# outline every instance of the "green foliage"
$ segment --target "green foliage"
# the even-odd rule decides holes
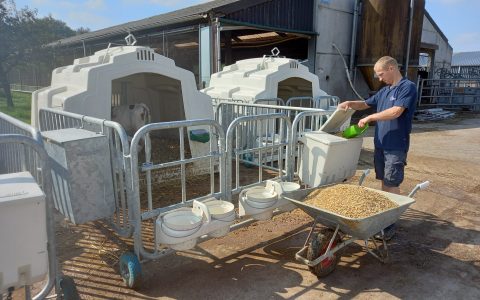
[[[36,10],[25,7],[18,10],[13,0],[0,0],[0,30],[1,34],[0,61],[0,86],[5,92],[7,103],[12,106],[9,87],[9,79],[7,74],[14,68],[22,65],[28,67],[28,62],[33,62],[39,65],[41,62],[52,61],[48,58],[53,55],[51,49],[43,46],[56,40],[70,36],[75,35],[75,31],[68,27],[63,21],[57,20],[50,16],[38,19]]]
[[[75,34],[78,35],[90,32],[90,29],[87,27],[80,27],[75,30]]]
[[[5,94],[0,92],[0,110],[1,112],[11,116],[24,122],[30,124],[31,120],[31,93],[12,92],[14,107],[7,107],[6,102]]]

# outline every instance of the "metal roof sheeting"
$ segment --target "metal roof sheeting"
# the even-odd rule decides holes
[[[143,32],[157,28],[170,26],[176,24],[192,22],[205,23],[209,20],[208,14],[213,13],[213,17],[227,18],[237,21],[247,22],[253,25],[266,26],[278,28],[283,28],[287,31],[301,31],[313,33],[313,0],[239,0],[216,0],[155,16],[114,26],[99,30],[63,39],[49,44],[49,46],[62,46],[103,39],[130,33]]]
[[[49,46],[56,46],[80,43],[84,41],[99,39],[124,34],[130,32],[139,31],[171,24],[180,23],[198,19],[202,19],[204,14],[213,9],[218,8],[233,3],[241,1],[242,0],[217,0],[193,6],[167,13],[154,16],[147,18],[118,25],[66,38],[49,44]]]
[[[471,52],[464,52],[454,53],[452,57],[451,67],[458,66],[480,66],[480,51],[475,51]]]

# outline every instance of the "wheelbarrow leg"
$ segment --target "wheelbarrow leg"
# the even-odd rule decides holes
[[[383,229],[381,232],[382,240],[382,249],[378,246],[374,236],[370,238],[370,239],[373,243],[375,247],[375,252],[371,250],[368,244],[369,239],[368,239],[364,240],[367,252],[374,256],[376,258],[383,263],[387,263],[389,259],[389,253]]]
[[[316,226],[318,223],[318,219],[315,219],[312,225],[309,233],[304,244],[304,248],[305,247],[309,244],[311,237],[312,236],[314,231],[315,231]]]

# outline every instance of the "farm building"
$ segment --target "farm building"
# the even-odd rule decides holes
[[[92,55],[97,51],[107,48],[109,44],[125,44],[124,38],[130,33],[136,37],[137,45],[151,47],[159,54],[174,60],[177,66],[193,72],[199,89],[208,87],[211,75],[240,60],[270,55],[272,48],[277,47],[281,56],[297,60],[318,76],[320,88],[329,94],[338,96],[343,99],[354,97],[345,72],[346,66],[349,70],[352,83],[362,96],[379,88],[370,69],[377,58],[387,54],[395,57],[403,65],[408,65],[409,78],[416,81],[420,54],[434,60],[428,73],[434,73],[436,68],[450,66],[452,49],[444,35],[424,8],[425,0],[413,1],[414,7],[410,7],[411,1],[347,0],[332,1],[308,0],[303,1],[283,0],[268,1],[264,0],[218,0],[139,20],[63,39],[50,44],[57,60],[70,62],[74,59]],[[34,85],[49,86],[49,76],[43,76],[44,83],[38,77]],[[382,33],[377,28],[390,28]],[[400,30],[406,35],[397,35]],[[394,11],[395,18],[390,17]]]
[[[480,78],[480,51],[473,51],[471,52],[464,52],[454,53],[452,57],[451,72],[457,74],[463,78]]]

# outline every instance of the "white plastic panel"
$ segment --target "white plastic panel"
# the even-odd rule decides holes
[[[363,138],[346,139],[328,134],[323,132],[307,133],[299,140],[304,143],[299,175],[303,183],[311,187],[333,183],[341,182],[353,176],[356,170],[362,145]]]
[[[1,175],[0,177],[0,293],[4,292],[10,287],[18,288],[24,285],[30,285],[43,279],[47,273],[48,267],[46,223],[45,196],[29,172],[21,172]]]

